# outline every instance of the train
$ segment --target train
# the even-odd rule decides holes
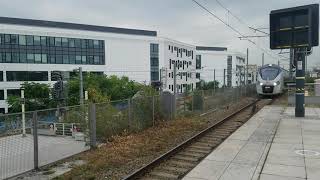
[[[277,65],[273,64],[268,64],[259,68],[258,71],[256,89],[258,95],[261,96],[273,96],[282,94],[285,90],[285,82],[289,77],[289,72],[286,70]]]

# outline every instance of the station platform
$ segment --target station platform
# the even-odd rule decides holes
[[[306,118],[298,118],[294,117],[294,107],[272,106],[266,106],[257,113],[219,146],[209,155],[195,168],[182,179],[187,180],[281,180],[316,180],[320,179],[320,108],[306,108]]]

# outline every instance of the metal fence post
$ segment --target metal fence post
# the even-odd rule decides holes
[[[152,113],[153,127],[155,124],[155,104],[154,99],[155,101],[154,96],[152,96]]]
[[[131,114],[131,101],[132,100],[128,99],[128,127],[130,130],[131,126],[131,121],[132,123]]]
[[[191,107],[193,109],[191,109],[193,113],[194,109],[194,93],[192,96],[191,102],[192,100],[191,104],[192,102]]]
[[[34,169],[37,170],[39,169],[39,164],[38,155],[39,157],[38,148],[38,132],[37,134],[38,127],[37,112],[33,112],[33,139],[34,143],[33,141],[34,147]]]
[[[96,105],[92,103],[90,104],[89,113],[90,129],[90,147],[92,148],[96,148]]]

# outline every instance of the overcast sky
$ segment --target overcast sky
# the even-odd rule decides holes
[[[248,46],[249,50],[249,62],[254,63],[261,64],[261,47],[269,53],[265,55],[265,63],[275,63],[279,60],[278,51],[271,51],[269,48],[269,37],[251,39],[258,44],[254,45],[244,40],[239,40],[238,35],[216,19],[200,8],[191,0],[1,0],[0,5],[1,9],[0,16],[24,18],[81,23],[108,26],[143,29],[154,30],[158,31],[159,36],[172,38],[189,44],[209,46],[224,46],[230,49],[245,53]],[[319,3],[319,0],[218,0],[233,14],[240,18],[242,22],[233,17],[214,0],[197,0],[218,16],[245,35],[263,35],[250,30],[246,25],[258,28],[265,28],[269,27],[269,14],[271,10],[315,3]],[[308,57],[308,67],[316,66],[320,66],[320,49],[316,46],[312,55]],[[285,61],[281,60],[281,64],[289,64]],[[268,32],[268,28],[263,30]]]

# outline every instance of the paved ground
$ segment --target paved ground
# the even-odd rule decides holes
[[[30,170],[34,168],[33,159],[33,137],[30,135],[24,138],[20,135],[11,136],[0,138],[0,179],[2,179],[16,175]],[[39,142],[39,165],[42,166],[70,156],[79,153],[88,149],[84,142],[76,141],[70,137],[39,136],[38,140]]]
[[[254,180],[258,179],[263,180],[298,180],[307,179],[314,180],[319,179],[320,175],[320,109],[310,108],[306,108],[306,118],[294,118],[294,108],[286,108],[279,106],[266,106],[254,116],[244,125],[240,128],[207,157],[183,179],[186,180],[198,180],[202,179],[211,180],[215,179],[224,180]]]

